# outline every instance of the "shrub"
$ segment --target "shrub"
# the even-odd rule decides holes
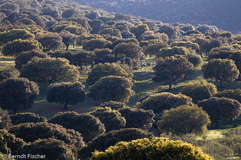
[[[180,141],[171,141],[167,139],[163,138],[155,138],[151,140],[145,138],[143,139],[134,140],[130,142],[120,142],[114,146],[110,147],[104,152],[95,151],[92,156],[91,160],[112,160],[110,159],[121,160],[125,159],[132,160],[149,160],[156,159],[165,160],[169,159],[188,160],[186,159],[195,160],[213,160],[213,158],[205,154],[199,149],[195,148],[193,145]]]

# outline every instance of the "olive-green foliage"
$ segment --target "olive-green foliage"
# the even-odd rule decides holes
[[[76,22],[79,24],[81,24],[87,31],[91,31],[92,29],[88,23],[88,21],[86,17],[72,17],[68,19],[68,20]]]
[[[11,41],[7,43],[3,46],[2,51],[3,55],[8,56],[16,56],[20,54],[22,52],[34,50],[38,50],[39,49],[39,45],[37,40],[31,39],[21,40],[23,39],[16,39],[18,40]]]
[[[34,57],[44,58],[48,57],[48,55],[40,50],[33,50],[31,51],[23,52],[18,55],[15,60],[15,68],[19,70],[21,70],[23,65],[25,65]]]
[[[233,81],[237,79],[239,74],[239,71],[236,66],[234,61],[233,60],[225,59],[213,59],[208,62],[208,63],[203,65],[202,68],[202,70],[204,74],[204,78],[209,79],[207,78],[215,79],[215,80],[220,82],[222,88],[223,82],[229,82]]]
[[[140,59],[143,53],[142,52],[142,48],[137,44],[133,42],[129,42],[127,43],[121,43],[115,46],[115,48],[113,50],[113,54],[117,55],[119,54],[123,54],[127,56],[125,57],[129,57],[135,59]]]
[[[181,141],[175,141],[169,140],[165,138],[155,138],[151,140],[145,138],[143,139],[134,140],[130,142],[120,142],[114,146],[110,147],[103,152],[94,151],[93,155],[91,159],[92,160],[113,160],[111,159],[120,160],[126,159],[131,160],[154,160],[152,159],[166,160],[170,159],[177,160],[213,160],[213,158],[208,155],[204,154],[201,150],[196,148],[192,145]]]
[[[0,129],[0,152],[4,153],[5,154],[16,154],[21,153],[21,151],[22,147],[26,144],[25,143],[21,138],[17,138],[14,134],[9,133],[5,130]]]
[[[117,60],[116,56],[113,54],[112,55],[112,50],[107,48],[103,48],[105,49],[95,49],[94,52],[95,56],[94,60],[95,64],[102,63],[103,63],[110,62],[108,63],[116,62]]]
[[[238,101],[233,99],[227,98],[221,97],[223,98],[211,97],[213,98],[203,100],[198,102],[198,106],[202,107],[209,115],[211,120],[213,123],[217,123],[219,119],[220,120],[233,120],[237,118],[241,113],[241,105]]]
[[[40,33],[36,35],[36,39],[40,42],[45,50],[54,50],[58,49],[63,45],[62,43],[62,39],[60,35],[57,33],[47,32],[45,33]]]
[[[100,100],[107,102],[107,101],[111,101],[128,102],[130,97],[134,95],[136,93],[131,89],[133,86],[133,82],[131,82],[131,80],[125,77],[117,76],[105,76],[107,77],[103,77],[90,87],[90,91],[89,96],[95,99]]]
[[[63,58],[42,58],[34,57],[30,62],[23,66],[21,72],[20,77],[25,77],[31,80],[38,82],[48,82],[49,84],[55,82],[63,82],[74,81],[78,80],[80,74],[78,69],[74,65],[70,65],[68,60]]]
[[[216,97],[220,97],[218,98],[224,97],[234,99],[240,102],[241,104],[241,89],[228,89],[230,90],[225,90],[217,93],[212,96]]]
[[[108,48],[105,46],[110,43],[112,43],[103,38],[100,38],[96,39],[98,38],[94,39],[88,40],[83,41],[83,49],[93,51],[96,49]]]
[[[118,110],[123,108],[126,107],[126,104],[122,102],[110,101],[108,102],[102,103],[97,107],[109,107],[114,110]]]
[[[173,108],[169,110],[165,110],[163,113],[162,119],[157,123],[159,130],[164,131],[168,133],[179,134],[186,134],[190,133],[194,134],[201,135],[205,134],[207,130],[207,124],[208,126],[211,122],[209,118],[209,115],[203,109],[199,107],[194,105],[192,106],[183,105],[176,108]]]
[[[155,67],[153,68],[156,76],[152,79],[156,82],[168,81],[169,85],[169,89],[171,89],[173,83],[178,81],[182,80],[192,73],[194,69],[194,67],[192,63],[188,62],[188,59],[183,56],[179,55],[174,55],[176,56],[167,57],[164,59],[161,57],[157,59],[157,63]]]
[[[133,76],[133,74],[129,74],[122,68],[117,64],[115,63],[106,63],[102,64],[100,63],[95,65],[94,65],[86,81],[86,83],[89,87],[90,86],[94,84],[101,78],[105,76],[111,76],[109,75],[116,76],[121,76],[129,78],[132,78]]]
[[[145,55],[150,55],[150,56],[154,55],[158,55],[158,54],[162,48],[165,48],[169,45],[165,42],[159,41],[150,41],[147,46],[143,46],[144,51]]]
[[[48,102],[53,102],[61,104],[64,104],[66,109],[68,104],[73,105],[84,102],[85,98],[85,91],[84,93],[85,86],[80,82],[64,82],[60,83],[56,83],[52,84],[48,87],[47,94],[47,98],[46,98]]]
[[[172,42],[170,45],[171,47],[178,46],[182,46],[193,49],[194,50],[198,52],[200,49],[198,44],[196,43],[194,43],[190,41],[174,41],[176,42]]]
[[[5,80],[3,80],[0,84],[0,107],[4,109],[10,110],[14,110],[14,112],[15,112],[20,109],[26,109],[31,108],[32,105],[34,100],[39,93],[39,88],[37,84],[25,78],[9,78]]]
[[[69,62],[69,63],[74,65],[81,66],[93,64],[93,63],[95,56],[93,52],[83,50],[74,52],[69,51],[57,50],[55,51],[48,51],[47,53],[50,57],[61,58],[65,58],[70,61]]]
[[[113,48],[119,44],[122,43],[128,43],[132,42],[137,44],[138,46],[139,44],[139,43],[137,39],[133,38],[128,38],[124,39],[120,38],[117,38],[113,43],[113,47],[112,45]]]
[[[130,28],[130,32],[131,32],[135,35],[138,40],[141,40],[141,36],[144,32],[149,30],[149,28],[147,24],[142,24],[144,25],[138,25]]]
[[[36,123],[41,122],[45,122],[48,120],[44,117],[40,116],[37,114],[30,112],[25,112],[23,113],[17,113],[10,116],[11,120],[11,122],[13,125],[17,125],[18,124],[31,122]]]
[[[184,56],[188,54],[189,52],[186,47],[180,46],[182,47],[173,46],[175,47],[169,47],[161,49],[159,53],[158,52],[157,57],[163,57],[163,58],[176,55],[182,55]]]
[[[80,35],[85,33],[87,32],[85,28],[80,24],[76,23],[78,22],[70,21],[63,21],[65,20],[61,21],[57,23],[52,26],[51,31],[60,33],[60,32],[64,30],[76,35]]]
[[[79,114],[75,112],[60,112],[56,114],[55,114],[53,118],[48,121],[51,123],[53,123],[61,125],[65,127],[66,128],[73,129],[81,133],[86,143],[90,141],[96,137],[106,132],[104,124],[101,123],[100,120],[92,115],[88,114]]]
[[[226,59],[230,57],[233,53],[237,53],[239,51],[234,51],[219,49],[219,47],[217,51],[211,51],[208,55],[207,60],[218,59],[218,58],[222,59]]]
[[[164,92],[152,95],[151,95],[147,98],[141,102],[136,102],[138,103],[134,106],[137,108],[141,108],[146,110],[151,109],[153,110],[155,114],[163,112],[163,111],[168,109],[175,108],[181,105],[192,105],[192,99],[189,97],[185,95],[181,94],[177,94],[177,95],[167,92]]]
[[[229,59],[233,59],[231,60],[235,61],[235,63],[240,72],[241,72],[241,50],[240,50],[236,52],[233,52],[229,57]]]
[[[17,39],[21,39],[23,40],[31,38],[35,38],[35,36],[31,33],[28,31],[24,29],[15,29],[5,32],[0,32],[0,44],[2,45],[9,42]]]
[[[11,129],[10,127],[9,133],[11,133],[22,139],[27,142],[34,142],[34,141],[39,139],[56,138],[56,139],[64,141],[67,144],[72,145],[78,149],[80,149],[85,146],[85,142],[84,142],[82,137],[80,133],[71,129],[65,129],[63,126],[55,124],[44,122],[41,122],[37,123],[23,123],[18,125],[14,125]]]
[[[116,37],[122,38],[120,30],[112,28],[106,28],[102,30],[98,33],[101,35],[108,35]]]
[[[109,147],[114,145],[119,142],[124,141],[128,142],[129,141],[142,138],[146,138],[150,139],[154,137],[152,133],[147,132],[141,129],[133,128],[128,128],[126,129],[114,130],[99,136],[92,141],[85,147],[79,152],[79,157],[84,160],[84,159],[89,158],[91,157],[91,153],[95,151],[96,150],[100,151],[104,151]]]
[[[203,59],[201,58],[202,57],[196,54],[187,54],[186,57],[190,63],[191,62],[195,67],[199,67],[203,62]]]
[[[10,128],[12,124],[11,123],[10,115],[9,115],[7,110],[4,110],[0,108],[0,129],[6,129],[6,130]]]
[[[108,132],[112,130],[117,130],[121,128],[124,128],[126,124],[126,119],[122,116],[120,112],[116,110],[113,110],[109,107],[105,107],[103,108],[99,108],[89,113],[92,115],[100,119],[100,120],[105,126],[106,132]]]
[[[71,149],[71,146],[64,143],[63,141],[52,138],[47,138],[49,139],[39,139],[33,142],[29,143],[24,146],[22,151],[24,154],[28,154],[37,155],[37,154],[42,155],[46,155],[44,159],[49,160],[77,160],[77,155],[75,155]]]
[[[130,43],[121,43],[114,47],[113,52],[116,56],[120,55],[124,55],[126,58],[130,58],[132,62],[132,64],[127,64],[131,67],[135,68],[139,68],[140,66],[140,61],[143,56],[144,56],[143,49],[137,44],[133,42],[128,42]]]
[[[66,47],[66,51],[68,51],[70,44],[73,44],[73,46],[76,40],[76,35],[69,32],[70,31],[64,30],[60,32],[60,34],[62,38],[62,42],[64,43]]]
[[[192,98],[193,102],[197,103],[197,102],[201,100],[210,98],[211,97],[215,94],[217,93],[217,89],[215,85],[211,83],[209,83],[205,81],[200,81],[196,82],[190,82],[187,84],[181,89],[181,93],[188,96]]]
[[[151,128],[153,123],[154,123],[154,117],[155,115],[153,111],[151,110],[138,109],[134,108],[126,107],[119,110],[119,111],[124,118],[125,116],[126,122],[126,128],[136,128],[147,129]]]

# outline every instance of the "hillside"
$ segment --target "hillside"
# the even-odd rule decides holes
[[[172,24],[126,14],[111,12],[76,3],[70,0],[61,1],[49,0],[0,0],[0,160],[5,160],[6,155],[12,159],[21,159],[29,155],[28,159],[63,160],[104,160],[108,159],[123,160],[154,160],[165,159],[180,160],[228,160],[241,158],[241,34],[235,35],[228,31],[221,30],[215,26],[202,24],[197,20],[200,25],[194,25],[177,23]],[[141,10],[144,2],[148,9],[149,1],[122,1],[129,9],[128,4],[134,5]],[[184,14],[179,7],[178,15]],[[113,7],[120,4],[111,2]],[[164,4],[171,4],[169,0]],[[20,158],[13,155],[22,155]],[[190,1],[190,5],[195,3]]]
[[[204,24],[215,25],[220,28],[224,30],[228,30],[234,33],[239,32],[241,27],[240,15],[241,1],[237,0],[118,0],[114,1],[108,0],[102,0],[98,1],[92,0],[74,0],[81,4],[88,5],[95,8],[101,8],[107,11],[114,12],[119,12],[127,14],[131,14],[135,16],[139,16],[151,19],[159,20],[166,23],[189,23],[195,25],[200,24]]]

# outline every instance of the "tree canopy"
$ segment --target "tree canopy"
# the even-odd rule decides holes
[[[221,87],[223,87],[223,82],[231,82],[237,79],[239,75],[239,71],[236,66],[234,61],[233,60],[225,59],[213,59],[208,62],[208,63],[203,65],[202,68],[202,70],[204,74],[204,78],[209,79],[207,78],[215,79],[215,80],[220,82]]]
[[[30,62],[23,66],[20,76],[23,77],[27,78],[36,82],[47,82],[50,84],[54,82],[63,82],[74,81],[78,80],[80,74],[78,69],[74,66],[69,64],[69,61],[65,59],[61,58],[52,58],[48,57],[46,58],[42,58],[34,57]]]
[[[86,82],[87,85],[90,86],[96,83],[101,77],[108,76],[121,76],[129,78],[132,78],[133,76],[133,74],[129,74],[122,68],[117,64],[115,63],[106,63],[102,64],[101,63],[94,65],[90,73],[89,74],[87,79]]]
[[[157,63],[155,67],[153,68],[156,76],[152,79],[156,82],[164,81],[168,81],[169,85],[169,90],[171,90],[173,83],[184,79],[184,78],[192,73],[194,69],[194,67],[192,63],[188,62],[188,59],[183,56],[178,55],[174,55],[176,56],[166,57],[164,60],[162,57],[158,59],[157,58]]]
[[[136,93],[132,90],[133,82],[132,83],[131,80],[125,77],[117,76],[107,76],[103,77],[90,87],[90,91],[89,96],[95,98],[93,99],[101,100],[107,102],[107,101],[111,101],[128,102],[130,97],[134,95]]]
[[[209,119],[209,115],[201,108],[197,106],[191,106],[183,105],[176,108],[173,108],[169,110],[164,110],[163,115],[161,119],[157,124],[158,128],[162,131],[169,132],[175,134],[186,134],[190,133],[194,134],[201,135],[205,134],[207,131],[207,127],[211,122]]]
[[[32,106],[34,100],[39,93],[39,88],[37,84],[32,81],[27,80],[29,79],[23,78],[9,78],[5,80],[3,80],[0,84],[0,107],[4,109],[13,110],[16,114],[17,110],[32,108],[30,107]]]
[[[81,133],[86,143],[92,140],[96,137],[106,132],[104,124],[99,120],[99,119],[92,115],[85,113],[87,114],[78,114],[77,112],[73,112],[67,111],[69,112],[60,112],[54,115],[55,116],[48,121],[51,123],[58,124],[63,126],[64,127],[69,129],[73,129]]]
[[[165,110],[177,107],[181,105],[192,105],[192,99],[189,97],[185,95],[181,94],[175,94],[177,95],[167,92],[164,92],[152,95],[151,95],[141,102],[137,102],[135,106],[137,108],[146,109],[144,110],[152,109],[156,115],[156,113],[158,113],[162,112]]]
[[[46,98],[48,102],[53,102],[57,103],[64,104],[64,108],[67,109],[67,106],[68,104],[73,105],[84,102],[85,96],[85,91],[84,93],[85,86],[80,82],[73,82],[75,83],[69,82],[63,82],[61,83],[56,83],[52,84],[48,87],[47,94],[47,98]]]
[[[221,97],[223,98],[212,97],[212,98],[201,100],[203,101],[198,102],[198,106],[202,107],[209,115],[212,122],[217,124],[218,126],[218,121],[221,120],[233,120],[240,116],[241,112],[241,105],[238,101],[233,99],[227,98]]]

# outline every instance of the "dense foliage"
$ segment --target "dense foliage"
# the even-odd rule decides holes
[[[22,109],[26,109],[31,108],[32,105],[34,100],[39,93],[39,88],[37,84],[25,78],[8,78],[10,79],[3,80],[0,84],[0,107],[4,109],[13,110],[16,114],[16,111]]]
[[[11,133],[22,139],[27,142],[33,142],[36,140],[40,139],[55,138],[59,140],[61,140],[75,148],[80,149],[85,146],[85,142],[84,142],[82,137],[80,133],[76,131],[70,129],[66,129],[60,125],[45,122],[42,122],[38,123],[21,123],[23,124],[16,125],[11,128],[10,127],[9,133]]]
[[[181,93],[188,96],[192,98],[193,102],[197,103],[197,102],[201,100],[210,98],[211,97],[215,94],[217,93],[217,89],[215,85],[211,83],[209,83],[205,81],[201,81],[197,82],[191,82],[187,84],[182,88]]]
[[[94,98],[95,99],[105,101],[113,101],[128,102],[130,97],[134,95],[136,93],[131,89],[133,85],[133,84],[130,79],[126,78],[127,77],[115,76],[105,76],[107,77],[103,77],[90,87],[90,92],[89,96]]]
[[[221,120],[233,120],[240,116],[241,112],[241,104],[236,100],[228,98],[221,97],[221,98],[214,97],[212,98],[203,100],[198,102],[198,106],[202,107],[209,115],[212,122],[218,124],[218,121]]]
[[[128,128],[126,129],[114,130],[99,136],[92,141],[85,147],[79,152],[79,157],[82,159],[89,158],[91,157],[91,153],[95,151],[96,150],[103,151],[107,149],[109,147],[114,145],[119,142],[124,141],[129,141],[142,138],[146,138],[150,139],[154,137],[151,133],[144,131],[140,129],[132,128]]]
[[[79,114],[75,112],[59,112],[51,119],[48,121],[51,123],[53,123],[61,125],[66,128],[73,129],[81,133],[82,137],[83,137],[85,142],[89,142],[90,141],[96,137],[106,132],[105,127],[103,123],[101,123],[99,119],[92,115],[88,114]]]
[[[64,82],[60,83],[56,83],[52,84],[48,87],[47,94],[47,98],[46,98],[48,102],[53,102],[63,104],[66,106],[63,108],[67,109],[67,106],[68,104],[73,105],[84,102],[85,95],[84,88],[85,90],[85,86],[80,82],[73,82],[75,83],[67,82]]]
[[[106,132],[108,132],[112,130],[117,130],[125,127],[126,123],[126,119],[121,115],[121,113],[116,110],[112,110],[111,108],[107,107],[103,108],[98,108],[90,113],[92,115],[100,119],[100,120],[105,126]]]
[[[176,95],[168,92],[164,92],[162,93],[151,95],[147,98],[141,102],[136,102],[138,103],[134,106],[137,108],[141,108],[147,110],[147,109],[151,109],[155,112],[153,113],[159,113],[167,109],[169,109],[177,107],[181,105],[192,105],[192,99],[189,97],[182,94],[178,94]]]
[[[31,122],[36,123],[41,122],[45,122],[48,120],[44,117],[40,116],[37,114],[30,112],[25,112],[23,113],[17,113],[10,116],[11,120],[11,122],[13,125],[17,125],[18,124]]]
[[[145,139],[134,140],[130,142],[121,142],[112,147],[108,148],[105,152],[97,152],[99,151],[94,152],[92,157],[91,160],[109,160],[113,159],[120,160],[126,159],[133,160],[139,159],[137,160],[146,160],[157,159],[157,158],[161,160],[171,159],[188,160],[186,159],[199,160],[213,160],[213,158],[203,153],[200,149],[196,149],[193,145],[179,141],[171,141],[167,139],[161,138],[155,138],[151,140],[145,138]]]
[[[197,106],[191,106],[183,105],[176,108],[173,108],[169,110],[165,110],[163,113],[162,119],[158,122],[158,128],[162,131],[164,131],[176,134],[186,134],[191,133],[201,135],[205,134],[207,130],[207,124],[208,126],[211,122],[209,119],[209,115],[201,108]]]

